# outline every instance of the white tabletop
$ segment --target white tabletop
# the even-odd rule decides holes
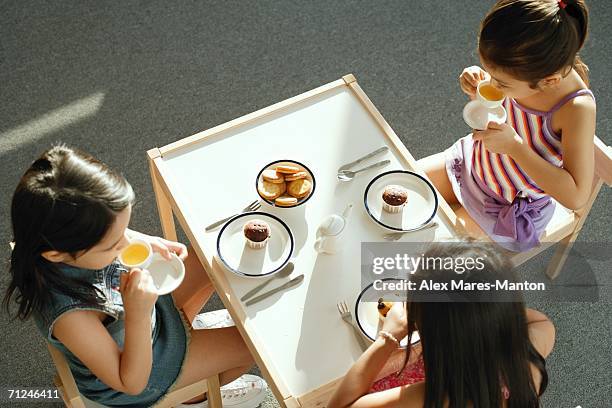
[[[169,173],[171,190],[185,198],[183,212],[188,213],[189,227],[210,262],[216,253],[216,240],[219,229],[205,234],[205,226],[240,209],[258,197],[255,188],[255,177],[264,165],[277,159],[293,159],[306,164],[316,176],[316,189],[313,196],[305,205],[293,209],[261,208],[285,220],[295,234],[296,248],[292,261],[296,265],[292,275],[305,274],[305,280],[300,286],[249,307],[242,305],[244,314],[270,361],[292,395],[300,396],[343,375],[361,353],[352,331],[340,318],[335,304],[343,299],[353,306],[360,291],[360,242],[382,241],[383,229],[368,218],[363,203],[364,188],[374,176],[388,170],[404,169],[400,155],[378,125],[348,87],[340,87],[316,97],[298,103],[245,125],[205,139],[186,148],[163,155]],[[313,248],[316,228],[325,215],[341,212],[348,202],[355,204],[345,235],[347,240],[344,251],[336,255],[319,255]],[[339,182],[336,177],[338,167],[384,145],[391,147],[387,154],[368,160],[368,164],[384,159],[392,160],[389,166],[362,174],[349,183]],[[443,240],[452,237],[451,229],[441,217],[435,216],[440,228],[434,231],[410,234],[406,240],[421,241],[427,239]],[[226,271],[226,276],[238,298],[258,284],[259,280],[240,277]]]

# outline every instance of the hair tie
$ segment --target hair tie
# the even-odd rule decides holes
[[[558,4],[560,8],[560,9],[564,9],[568,6],[567,5],[564,1],[565,0],[558,0]]]

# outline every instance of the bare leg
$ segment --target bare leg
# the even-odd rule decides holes
[[[247,371],[253,365],[254,361],[237,329],[233,327],[226,328],[203,330],[191,330],[191,339],[181,374],[177,382],[177,387],[181,388],[219,373],[219,380],[221,385],[229,383]],[[174,301],[178,308],[182,309],[188,320],[192,322],[196,315],[214,292],[214,288],[203,266],[195,254],[193,249],[190,245],[188,249],[189,255],[184,261],[186,274],[183,282],[172,294]],[[202,400],[204,395],[186,401],[186,403],[194,403]]]
[[[426,157],[417,161],[417,163],[421,169],[425,172],[444,199],[449,204],[459,203],[458,202],[451,185],[446,172],[445,158],[444,151],[436,154]]]
[[[432,182],[449,205],[459,204],[453,190],[446,171],[444,152],[423,158],[416,163],[425,171]],[[464,230],[462,232],[477,239],[486,238],[486,234],[467,212],[462,206],[455,210],[457,217],[459,226]]]
[[[191,339],[181,374],[177,382],[177,387],[180,388],[189,385],[218,373],[221,385],[229,383],[244,373],[253,365],[254,361],[237,329],[232,327],[218,329],[202,330],[191,330]],[[185,402],[189,403],[201,400],[204,396],[200,396]]]
[[[183,310],[189,322],[192,322],[195,316],[209,299],[215,290],[203,266],[199,261],[195,252],[190,245],[188,249],[189,256],[184,260],[185,266],[185,278],[181,284],[172,294],[175,303],[178,308]]]

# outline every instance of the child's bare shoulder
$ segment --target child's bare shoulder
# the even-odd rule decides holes
[[[83,327],[101,326],[101,324],[107,316],[105,313],[95,310],[77,310],[79,309],[69,311],[61,315],[56,321],[53,327],[53,336],[61,340],[61,337],[70,336],[74,333],[83,333]]]
[[[582,94],[571,99],[561,106],[555,114],[555,121],[561,130],[578,131],[580,133],[591,134],[594,129],[596,116],[596,104],[594,98],[589,94]]]
[[[571,99],[564,104],[560,107],[559,112],[564,118],[570,117],[574,118],[587,116],[595,113],[596,109],[596,104],[594,98],[589,94],[583,94],[575,97]]]

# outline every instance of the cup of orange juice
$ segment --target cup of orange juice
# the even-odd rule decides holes
[[[492,85],[490,81],[481,81],[477,87],[477,98],[482,104],[488,108],[495,108],[502,105],[505,96],[502,91]]]
[[[153,255],[153,251],[149,243],[143,240],[136,239],[131,241],[129,245],[119,254],[119,261],[125,266],[131,268],[147,268],[151,262]]]

